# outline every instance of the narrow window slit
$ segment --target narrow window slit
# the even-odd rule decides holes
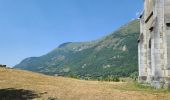
[[[170,23],[166,23],[166,26],[167,30],[170,30]]]
[[[151,33],[153,31],[154,27],[151,27],[149,29]]]
[[[170,23],[166,23],[167,27],[170,27]]]
[[[149,49],[151,49],[151,38],[149,41]]]

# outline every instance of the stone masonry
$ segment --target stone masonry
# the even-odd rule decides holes
[[[156,88],[170,88],[170,0],[144,0],[144,8],[143,13],[140,17],[140,36],[138,42],[138,54],[139,72],[139,80],[137,80],[141,83],[148,84]]]

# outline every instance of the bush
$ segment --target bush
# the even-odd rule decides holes
[[[135,82],[137,80],[138,76],[138,72],[134,72],[130,75],[130,79],[131,77]]]

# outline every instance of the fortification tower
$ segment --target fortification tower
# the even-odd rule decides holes
[[[138,54],[139,72],[139,82],[149,84],[157,88],[170,88],[170,0],[144,0],[144,8],[143,13],[140,17],[140,34],[138,46]]]

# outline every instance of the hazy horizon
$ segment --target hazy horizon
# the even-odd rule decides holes
[[[0,12],[1,10],[0,19],[0,34],[1,38],[0,41],[1,49],[0,56],[1,56],[0,60],[0,64],[6,64],[9,66],[14,66],[22,60],[27,57],[38,56],[44,55],[58,46],[63,43],[68,42],[77,42],[90,41],[98,39],[109,34],[114,31],[121,26],[125,24],[133,19],[137,18],[142,10],[143,0],[136,0],[132,2],[129,0],[121,0],[61,0],[14,0],[0,0]]]

